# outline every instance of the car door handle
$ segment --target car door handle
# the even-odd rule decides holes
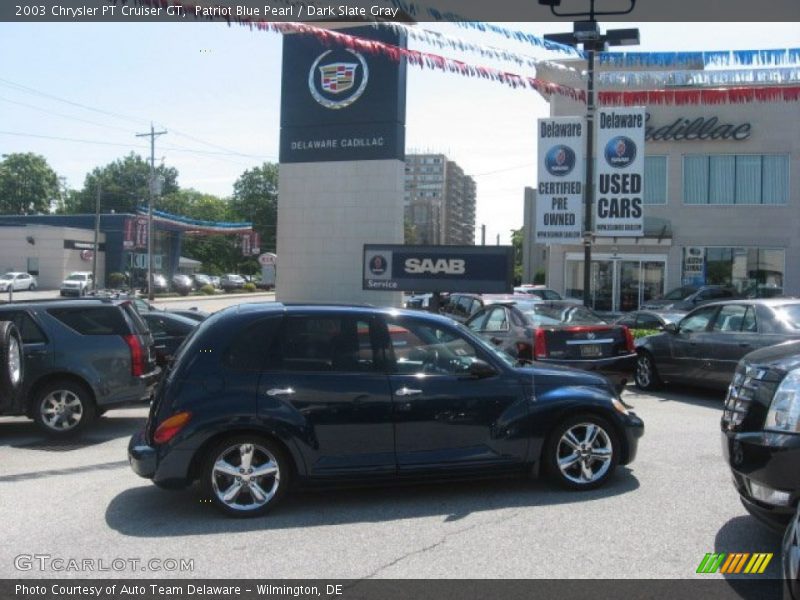
[[[282,396],[292,395],[296,392],[291,388],[271,388],[266,391],[266,395],[273,397]]]
[[[26,356],[38,356],[45,355],[49,352],[46,350],[30,350],[26,352],[25,353]]]
[[[413,389],[404,387],[396,391],[396,396],[409,396],[421,394],[423,390],[417,389]]]

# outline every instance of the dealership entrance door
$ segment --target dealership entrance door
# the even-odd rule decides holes
[[[597,311],[623,312],[638,309],[643,302],[664,294],[664,285],[666,277],[666,255],[616,255],[599,253],[593,255],[591,270],[590,306]],[[565,293],[567,297],[583,300],[583,255],[578,253],[568,253],[566,258]]]

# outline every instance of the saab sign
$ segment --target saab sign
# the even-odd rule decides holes
[[[509,246],[435,246],[373,245],[364,245],[363,270],[363,290],[436,292],[509,293],[512,289],[513,259],[513,248]]]
[[[280,163],[358,160],[404,159],[405,137],[405,61],[394,61],[380,53],[372,53],[339,45],[333,40],[322,41],[311,35],[285,35],[283,49],[280,157]],[[346,34],[396,47],[405,47],[405,32],[388,28],[360,27],[340,30]]]

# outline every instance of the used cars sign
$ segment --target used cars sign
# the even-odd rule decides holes
[[[513,248],[509,246],[417,246],[395,245],[365,245],[363,261],[363,290],[378,290],[434,292],[506,293],[512,291]]]

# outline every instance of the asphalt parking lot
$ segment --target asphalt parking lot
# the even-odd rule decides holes
[[[53,557],[103,560],[107,564],[116,559],[192,559],[194,572],[136,572],[143,577],[229,577],[328,578],[710,578],[718,575],[694,575],[706,552],[775,552],[765,576],[779,577],[780,539],[753,520],[740,505],[722,456],[719,429],[721,394],[689,389],[644,395],[630,387],[624,396],[647,423],[636,462],[619,470],[606,488],[579,494],[554,489],[547,481],[501,480],[294,493],[270,515],[256,520],[234,520],[220,515],[193,491],[165,492],[136,476],[127,465],[126,448],[129,435],[143,424],[147,409],[139,407],[109,412],[81,440],[64,444],[48,443],[25,418],[0,418],[0,501],[3,517],[3,543],[0,548],[0,577],[92,577],[91,572],[19,571],[14,562],[19,555],[43,554]],[[130,571],[102,573],[103,577],[133,575]]]

